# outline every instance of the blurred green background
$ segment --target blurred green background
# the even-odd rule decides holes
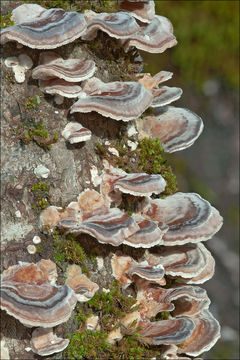
[[[166,50],[163,54],[152,54],[141,52],[144,62],[144,72],[149,72],[153,75],[161,70],[172,71],[175,76],[165,84],[171,86],[177,86],[183,88],[183,95],[181,99],[170,105],[188,108],[202,117],[205,127],[202,134],[192,147],[168,156],[168,160],[177,176],[180,191],[187,192],[196,192],[211,202],[220,212],[224,218],[224,225],[218,234],[205,244],[213,254],[216,260],[215,277],[202,286],[207,289],[212,302],[211,310],[222,326],[222,337],[210,352],[205,354],[204,359],[239,359],[238,343],[239,319],[239,212],[239,1],[200,0],[155,0],[156,14],[165,16],[172,22],[178,45],[171,49]]]

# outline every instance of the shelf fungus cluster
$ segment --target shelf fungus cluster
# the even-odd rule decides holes
[[[129,173],[110,166],[101,173],[99,191],[88,188],[81,192],[76,200],[63,207],[49,206],[40,213],[39,229],[47,235],[57,228],[61,232],[79,235],[88,234],[102,244],[111,244],[114,248],[111,258],[112,274],[122,285],[122,289],[135,291],[138,308],[121,319],[120,326],[108,334],[109,343],[120,341],[124,335],[139,333],[138,340],[144,344],[159,345],[162,359],[189,359],[209,350],[220,337],[220,325],[209,311],[210,301],[205,290],[198,286],[210,279],[214,275],[215,260],[202,242],[210,239],[221,228],[223,220],[217,209],[198,194],[177,192],[167,196],[162,196],[168,183],[161,174]],[[138,138],[160,139],[164,151],[169,153],[182,150],[192,145],[202,132],[203,124],[201,118],[189,110],[169,105],[181,97],[182,89],[175,87],[161,86],[174,75],[167,71],[161,71],[153,76],[148,73],[136,75],[136,81],[120,82],[104,82],[95,76],[96,66],[94,60],[73,58],[64,59],[53,50],[76,40],[93,41],[100,30],[116,40],[127,51],[132,47],[153,53],[161,53],[177,43],[171,22],[167,18],[155,14],[154,0],[118,0],[120,11],[113,13],[97,13],[89,10],[82,13],[55,8],[46,9],[36,4],[23,4],[12,11],[12,19],[16,24],[1,30],[1,45],[13,40],[19,45],[41,50],[38,64],[32,69],[32,78],[38,80],[40,89],[45,93],[55,95],[55,100],[59,105],[64,97],[77,99],[70,109],[70,113],[89,113],[93,111],[117,121],[134,122],[138,131]],[[26,326],[35,327],[30,344],[32,351],[43,357],[64,350],[70,341],[57,337],[53,332],[53,327],[65,322],[70,318],[77,301],[88,302],[100,287],[81,272],[81,268],[74,264],[68,267],[64,286],[56,284],[57,276],[56,265],[50,260],[42,260],[35,264],[22,262],[3,271],[1,282],[1,308]],[[71,121],[62,132],[62,136],[72,144],[91,139],[91,132],[76,121]],[[18,83],[25,82],[25,72],[34,65],[25,53],[17,57],[11,57],[5,60],[5,66],[13,68]],[[122,244],[134,248],[146,249],[141,258],[134,258],[121,252],[116,248]],[[97,317],[93,315],[86,328],[93,331],[99,328]],[[149,107],[153,108],[153,116],[142,116]],[[125,198],[131,199],[131,213],[126,205]]]
[[[19,264],[10,267],[1,274],[1,309],[6,311],[10,315],[14,317],[27,327],[39,327],[32,332],[31,347],[32,351],[43,356],[62,351],[67,347],[69,340],[60,338],[55,335],[52,328],[67,321],[70,317],[77,301],[88,301],[98,289],[98,285],[90,281],[85,275],[81,274],[81,269],[74,265],[68,269],[66,283],[63,285],[56,285],[57,275],[56,264],[50,260],[41,259],[37,264],[31,263],[19,262]]]

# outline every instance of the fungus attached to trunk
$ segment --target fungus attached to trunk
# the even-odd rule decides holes
[[[72,144],[90,140],[92,134],[90,130],[82,126],[80,123],[76,122],[71,122],[67,124],[62,132],[62,136],[68,141]]]
[[[38,328],[33,331],[32,336],[30,343],[32,351],[37,354],[41,356],[46,356],[55,353],[63,351],[68,345],[69,344],[69,340],[60,338],[53,334],[53,330],[52,328],[46,329],[42,328]]]

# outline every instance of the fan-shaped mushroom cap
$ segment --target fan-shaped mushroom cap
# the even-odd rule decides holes
[[[162,16],[155,15],[155,16],[147,26],[137,33],[133,35],[125,42],[124,47],[126,52],[132,46],[138,49],[152,53],[160,53],[164,52],[168,48],[170,48],[176,45],[177,43],[176,39],[172,32],[173,30],[171,22],[166,18]]]
[[[61,219],[61,212],[59,212],[63,209],[61,207],[51,206],[42,211],[40,214],[39,223],[40,230],[44,232],[44,231],[48,231],[47,232],[55,227]]]
[[[80,37],[85,32],[86,26],[86,22],[83,15],[77,12],[66,12],[62,9],[49,9],[40,13],[31,20],[5,28],[1,32],[1,44],[5,44],[9,41],[16,41],[21,44],[31,48],[44,49],[53,49],[69,43]]]
[[[181,88],[175,87],[162,86],[161,88],[153,90],[152,93],[154,96],[154,98],[151,104],[151,107],[154,108],[164,106],[169,104],[179,99],[181,96],[183,92]]]
[[[164,276],[164,268],[160,265],[155,266],[151,266],[145,261],[138,263],[132,258],[128,256],[115,254],[111,259],[111,263],[114,277],[123,284],[128,286],[133,280],[133,276],[136,276],[154,283],[161,283]]]
[[[78,205],[82,212],[83,216],[83,220],[84,220],[91,217],[95,215],[101,215],[105,214],[109,211],[109,207],[106,203],[105,200],[101,194],[94,190],[86,189],[78,196]]]
[[[62,136],[68,141],[72,144],[90,140],[92,134],[90,130],[82,126],[80,123],[76,122],[71,122],[67,124],[62,132]]]
[[[46,261],[33,264],[25,263],[13,266],[8,269],[2,274],[1,294],[1,308],[6,311],[9,315],[13,316],[25,325],[31,326],[52,327],[64,322],[68,320],[75,305],[77,300],[72,290],[67,285],[61,286],[53,286],[49,281],[49,275],[51,280],[52,269]]]
[[[173,344],[171,345],[165,345],[162,350],[160,359],[169,360],[192,360],[188,357],[182,356],[177,355],[178,347],[178,346]],[[204,360],[199,358],[195,360]]]
[[[94,237],[101,243],[108,243],[114,246],[118,246],[128,237],[137,231],[139,227],[132,217],[131,217],[117,208],[111,208],[105,214],[101,214],[93,216],[88,218],[80,224],[69,230],[70,233],[74,233],[78,234],[83,233],[87,233]]]
[[[202,353],[210,350],[215,344],[220,337],[220,326],[217,320],[212,315],[209,310],[203,310],[201,313],[191,318],[195,324],[195,328],[189,338],[185,340],[183,346],[179,347],[178,352],[181,353],[185,353],[191,356],[197,356]]]
[[[170,106],[169,107],[161,109],[161,113],[156,116],[148,116],[137,122],[137,126],[140,138],[148,137],[153,138],[159,138],[165,151],[169,153],[182,150],[192,145],[200,135],[203,129],[203,123],[201,118],[189,110]],[[154,98],[152,105],[153,105],[156,98]],[[165,89],[168,87],[163,87],[160,89]],[[178,89],[176,88],[167,88],[170,89]],[[168,97],[168,90],[167,95]]]
[[[209,202],[205,200],[199,195],[195,193],[182,193],[178,192],[163,199],[148,200],[146,207],[142,211],[143,216],[154,221],[158,221],[159,225],[166,224],[170,227],[163,238],[165,245],[181,245],[190,242],[195,243],[207,240],[213,236],[218,231],[222,225],[222,218],[216,209],[211,206]]]
[[[82,272],[80,267],[76,265],[72,265],[68,267],[67,272],[67,278],[65,283],[72,289],[73,289],[79,302],[84,302],[88,301],[93,297],[95,293],[99,288],[99,286],[95,283],[88,279]]]
[[[193,332],[195,325],[192,319],[185,317],[180,318],[167,320],[163,320],[155,322],[151,322],[146,320],[145,322],[140,322],[139,326],[143,328],[138,333],[143,337],[139,340],[151,344],[156,345],[167,344],[165,345],[172,344],[179,344],[186,340]]]
[[[120,5],[120,9],[122,9],[125,11],[129,11],[134,17],[142,22],[146,22],[148,23],[154,18],[155,14],[155,5],[154,1],[150,0],[151,1],[135,1],[121,0]]]
[[[166,275],[188,279],[187,283],[195,283],[191,280],[201,275],[204,270],[206,277],[201,276],[202,282],[207,280],[213,276],[213,272],[206,274],[206,267],[214,260],[210,253],[202,243],[197,244],[187,244],[180,246],[166,247],[161,253],[161,255],[149,255],[147,260],[150,265],[162,264],[165,269]]]
[[[33,69],[32,73],[32,77],[35,79],[48,80],[54,78],[60,78],[66,81],[71,82],[80,82],[92,77],[96,69],[95,64],[93,60],[89,60],[71,59],[65,60],[55,52],[51,52],[50,51],[40,53],[39,66]]]
[[[78,101],[71,106],[71,113],[78,112],[88,113],[86,112],[96,111],[102,115],[117,120],[129,121],[139,117],[147,108],[151,103],[153,98],[151,93],[140,84],[136,82],[116,82],[104,83],[95,77],[87,80],[83,90],[84,92],[80,94]]]
[[[55,353],[63,351],[68,345],[69,344],[69,340],[60,338],[53,334],[53,328],[47,329],[42,328],[38,328],[33,331],[32,336],[30,343],[33,352],[41,356],[46,356]]]
[[[37,4],[22,4],[14,9],[12,12],[11,20],[15,22],[17,24],[19,24],[27,22],[31,22],[34,18],[37,18],[42,15],[40,14],[45,11],[47,9]]]
[[[57,94],[58,95],[69,98],[73,98],[77,97],[82,93],[82,89],[80,86],[73,82],[68,82],[62,79],[54,78],[53,79],[45,80],[40,80],[39,83],[39,89],[45,93],[53,95]]]
[[[136,196],[150,196],[153,194],[158,194],[164,191],[166,186],[166,182],[162,176],[158,174],[151,174],[151,175],[144,173],[131,173],[121,178],[117,179],[113,186],[115,190],[117,189],[124,193],[130,194]]]
[[[161,230],[156,222],[151,221],[144,219],[141,215],[137,214],[133,216],[133,217],[137,223],[140,229],[135,233],[129,237],[125,240],[124,239],[124,244],[137,248],[149,248],[154,246],[163,244],[163,242],[162,238],[164,234],[167,230],[167,227],[165,230]]]
[[[127,39],[133,34],[134,34],[140,30],[140,26],[139,26],[134,18],[129,14],[125,12],[119,12],[113,13],[96,13],[95,18],[91,12],[91,18],[87,22],[87,29],[86,33],[82,37],[82,39],[87,40],[93,40],[97,35],[98,29],[106,33],[111,37],[119,39]]]

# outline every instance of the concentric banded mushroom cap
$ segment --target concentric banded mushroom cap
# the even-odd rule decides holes
[[[150,0],[151,1],[135,1],[121,0],[120,3],[120,9],[124,10],[125,11],[129,11],[134,17],[142,22],[146,22],[148,23],[154,18],[155,14],[155,5],[154,1]]]
[[[199,195],[195,193],[182,193],[178,192],[163,199],[148,200],[148,203],[142,211],[142,215],[148,219],[159,222],[159,225],[166,224],[170,227],[163,238],[166,245],[182,245],[189,242],[195,243],[207,240],[213,236],[218,231],[222,225],[222,218],[219,214],[216,209],[211,206],[209,202],[205,200]]]
[[[30,326],[52,327],[67,321],[71,315],[71,313],[76,304],[77,299],[76,298],[73,291],[66,285],[62,286],[57,286],[51,285],[48,278],[49,274],[49,270],[46,270],[46,264],[42,264],[45,271],[43,271],[39,265],[41,262],[34,264],[25,263],[13,266],[8,269],[2,274],[1,293],[1,308],[6,311],[9,315],[13,316],[25,325]]]
[[[82,93],[82,89],[80,86],[73,82],[68,82],[62,79],[54,78],[53,79],[47,80],[39,80],[39,86],[40,90],[47,94],[56,95],[56,94],[65,97],[69,98],[73,98],[77,97]]]
[[[135,233],[127,238],[123,243],[132,247],[139,248],[148,248],[152,247],[156,245],[162,245],[163,243],[162,237],[167,230],[167,227],[165,230],[161,230],[156,222],[144,219],[143,217],[137,214],[133,216],[133,217],[137,223],[140,229]]]
[[[146,320],[145,322],[140,322],[139,326],[143,328],[138,333],[143,337],[140,340],[153,345],[170,344],[179,344],[186,340],[192,334],[195,327],[194,321],[192,319],[185,317],[180,318],[167,320],[163,320],[155,322],[151,322]]]
[[[171,106],[157,110],[159,115],[153,116],[148,116],[140,120],[137,124],[140,138],[146,137],[155,138],[159,138],[165,151],[169,153],[182,150],[192,145],[200,135],[203,129],[203,123],[201,118],[189,110]],[[154,98],[152,105],[157,98]],[[168,87],[163,87],[160,89],[165,89]],[[171,90],[175,88],[167,88]]]
[[[68,141],[72,144],[90,140],[92,134],[90,130],[82,126],[80,123],[76,122],[69,122],[65,127],[63,131],[62,132],[62,136]]]
[[[160,53],[164,52],[168,48],[170,48],[176,45],[177,43],[176,39],[172,32],[173,32],[172,25],[170,21],[166,18],[162,16],[155,15],[155,16],[148,25],[139,32],[137,34],[133,35],[125,42],[124,47],[126,52],[130,47],[135,47],[138,49],[152,53]]]
[[[33,20],[35,17],[36,19],[47,9],[37,4],[23,4],[13,9],[11,19],[13,21],[17,24],[19,24],[29,22]]]
[[[53,329],[38,328],[33,331],[32,336],[30,343],[32,351],[37,354],[41,356],[46,356],[55,353],[63,351],[68,345],[69,344],[69,340],[60,338],[53,334]]]
[[[139,230],[139,227],[132,217],[131,217],[117,208],[112,208],[104,214],[96,215],[88,218],[80,224],[69,230],[70,233],[74,233],[78,234],[83,233],[87,233],[92,236],[96,238],[100,243],[107,243],[116,246],[120,245],[127,238],[138,230]]]
[[[214,270],[214,266],[212,272],[212,260],[214,263],[214,260],[210,253],[202,243],[197,244],[187,244],[180,246],[165,247],[160,255],[149,255],[147,260],[150,265],[154,265],[161,264],[164,266],[166,274],[175,277],[180,277],[184,279],[189,283],[195,283],[194,279],[199,277],[199,284],[204,282],[213,276]],[[207,271],[210,263],[210,271]],[[204,276],[202,275],[204,271]]]
[[[195,328],[193,332],[187,340],[185,340],[183,346],[180,347],[178,351],[180,353],[185,353],[191,356],[197,356],[202,353],[210,350],[215,344],[220,337],[220,326],[217,320],[212,315],[209,310],[203,310],[201,313],[191,318],[194,322]]]
[[[96,69],[95,64],[93,60],[87,60],[71,59],[65,60],[56,53],[48,51],[50,52],[41,52],[38,66],[32,70],[32,77],[35,79],[48,80],[54,78],[59,78],[69,82],[80,82],[92,77]]]
[[[82,38],[85,40],[93,40],[97,35],[98,29],[106,33],[111,37],[119,39],[128,39],[132,35],[139,31],[141,27],[137,23],[135,19],[129,14],[125,12],[121,12],[109,13],[99,13],[94,17],[88,21],[86,34]]]
[[[87,112],[95,111],[104,116],[118,120],[129,121],[138,118],[148,107],[152,103],[153,95],[140,84],[136,82],[116,82],[104,83],[96,78],[88,79],[83,89],[84,92],[80,94],[78,101],[71,106],[71,113],[78,112],[89,113]]]
[[[16,41],[21,44],[31,48],[42,49],[53,49],[69,43],[80,37],[85,32],[86,26],[86,22],[83,15],[77,12],[66,12],[62,9],[48,9],[38,14],[38,16],[28,21],[5,28],[1,32],[1,44],[5,44],[9,41]]]
[[[162,86],[161,88],[152,91],[154,98],[151,104],[151,107],[154,108],[164,106],[169,104],[179,99],[181,96],[183,92],[181,88],[175,87]]]

